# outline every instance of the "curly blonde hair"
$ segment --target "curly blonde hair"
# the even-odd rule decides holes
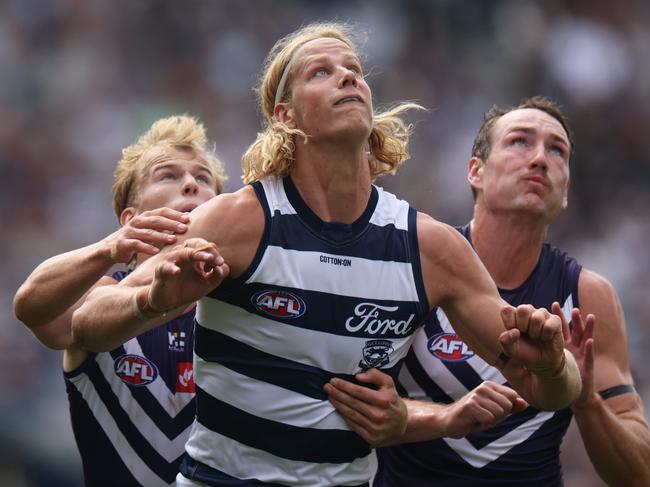
[[[336,23],[315,23],[306,26],[280,39],[270,51],[265,61],[263,72],[257,92],[260,108],[264,116],[264,130],[258,134],[256,139],[242,157],[243,178],[244,183],[251,183],[269,175],[284,176],[288,174],[294,161],[294,155],[296,139],[300,137],[307,143],[307,135],[299,129],[293,129],[274,119],[273,115],[278,89],[282,88],[279,101],[288,101],[291,95],[291,72],[284,73],[287,68],[290,72],[296,52],[307,42],[321,38],[332,38],[340,40],[357,53],[358,49],[352,39],[356,36],[350,24]],[[409,159],[408,143],[413,127],[402,120],[401,115],[409,109],[423,109],[420,105],[411,102],[398,104],[383,111],[376,111],[373,115],[373,128],[368,140],[369,152],[368,157],[372,180],[387,173],[394,174],[400,165]],[[281,80],[286,77],[286,88]]]
[[[122,150],[122,158],[118,163],[114,173],[115,179],[112,189],[113,195],[113,208],[119,219],[123,209],[136,204],[139,185],[148,167],[146,158],[144,156],[147,151],[155,147],[169,147],[189,149],[203,161],[214,177],[215,181],[215,190],[218,195],[223,191],[223,185],[226,179],[221,161],[217,157],[214,152],[207,147],[207,139],[204,125],[195,118],[187,115],[179,115],[161,119],[153,123],[149,130],[138,138],[136,142]]]

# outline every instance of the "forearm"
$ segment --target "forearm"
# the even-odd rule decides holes
[[[118,286],[106,286],[97,288],[90,293],[81,307],[74,312],[72,320],[72,334],[74,344],[83,349],[96,352],[111,350],[130,339],[154,328],[180,314],[183,308],[179,308],[165,313],[155,313],[149,317],[142,315],[142,310],[146,309],[146,297],[150,286],[140,287]]]
[[[579,369],[571,352],[564,350],[564,359],[563,364],[557,371],[531,371],[515,363],[508,363],[502,371],[510,383],[530,405],[540,410],[550,411],[562,409],[571,405],[579,395],[582,388]]]
[[[38,266],[19,289],[14,299],[14,312],[19,320],[34,331],[39,327],[49,323],[62,314],[72,306],[108,271],[113,264],[109,253],[99,242],[86,247],[52,257]]]
[[[426,441],[440,438],[446,435],[445,426],[445,411],[448,406],[436,403],[416,400],[405,400],[408,412],[408,419],[406,431],[395,443],[404,443]]]
[[[588,404],[580,408],[574,408],[574,413],[584,444],[592,463],[603,480],[612,486],[650,486],[650,430],[642,414],[637,411],[629,411],[616,414],[607,406],[606,401],[596,395]]]

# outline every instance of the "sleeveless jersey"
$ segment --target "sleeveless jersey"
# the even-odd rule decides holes
[[[559,454],[559,446],[571,420],[570,408],[554,412],[542,412],[530,407],[523,411],[512,415],[495,427],[483,432],[473,433],[462,439],[444,438],[432,441],[400,445],[377,450],[379,465],[374,485],[382,487],[405,486],[413,487],[424,486],[448,487],[525,485],[529,487],[550,487],[563,485]],[[429,400],[440,403],[452,403],[487,379],[502,384],[507,382],[497,369],[489,365],[471,351],[456,333],[442,310],[436,309],[427,317],[424,327],[416,333],[416,338],[399,377],[400,386],[412,399]],[[549,244],[544,244],[535,269],[521,286],[512,290],[500,290],[501,297],[512,305],[527,304],[550,309],[553,301],[558,301],[569,321],[571,309],[578,306],[578,280],[581,267],[575,260]],[[472,242],[468,225],[459,230]]]
[[[262,241],[250,267],[240,278],[226,281],[198,303],[196,321],[195,364],[197,398],[197,418],[187,445],[188,457],[181,467],[183,477],[215,486],[366,486],[369,479],[369,445],[350,429],[329,401],[322,387],[334,376],[354,381],[353,375],[369,367],[379,367],[396,378],[399,365],[410,347],[414,333],[429,312],[421,274],[415,226],[417,212],[405,202],[373,185],[365,213],[353,224],[322,222],[304,203],[290,178],[270,178],[252,184],[265,213],[265,227]]]
[[[93,353],[74,371],[64,373],[70,408],[72,427],[81,456],[86,486],[153,486],[174,485],[195,413],[192,349],[194,309],[123,344],[110,352]],[[121,280],[126,274],[119,272],[114,274],[114,279]]]

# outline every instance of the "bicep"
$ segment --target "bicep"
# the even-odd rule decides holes
[[[594,346],[595,358],[594,365],[595,387],[598,392],[622,384],[631,384],[633,380],[629,369],[625,317],[618,295],[612,286],[607,280],[595,273],[586,269],[581,272],[579,283],[579,293],[580,309],[583,316],[590,314],[595,315]]]
[[[500,298],[496,286],[478,257],[464,237],[451,227],[426,219],[418,220],[419,241],[422,257],[422,270],[430,306],[441,306],[454,328],[476,353],[489,363],[493,364],[501,352],[498,337],[505,329],[501,316],[501,309],[508,304]]]

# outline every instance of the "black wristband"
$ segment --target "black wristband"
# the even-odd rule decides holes
[[[628,393],[636,393],[636,389],[633,385],[629,385],[623,384],[625,385],[619,385],[600,391],[599,390],[599,395],[604,399],[608,399],[616,396]]]
[[[502,369],[509,362],[510,358],[510,357],[503,352],[501,352],[499,356],[497,358],[495,365],[498,369]]]

